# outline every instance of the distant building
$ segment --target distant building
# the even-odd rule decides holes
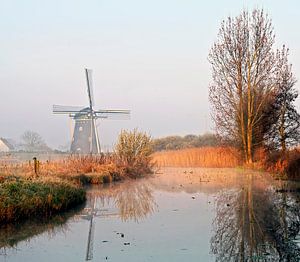
[[[4,138],[0,138],[0,152],[7,152],[12,151],[14,150],[14,146],[6,139]]]

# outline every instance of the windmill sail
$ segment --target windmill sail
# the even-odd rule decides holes
[[[87,83],[87,87],[89,102],[90,108],[92,109],[94,105],[94,97],[93,92],[92,75],[92,70],[90,69],[85,69]]]
[[[98,111],[94,111],[96,118],[100,118],[116,120],[129,120],[130,118],[130,111],[128,110],[96,110]]]
[[[82,106],[69,106],[57,105],[53,105],[53,113],[58,114],[63,114],[74,113],[78,113],[86,108]]]

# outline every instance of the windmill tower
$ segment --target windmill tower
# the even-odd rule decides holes
[[[75,106],[69,106],[53,105],[53,114],[66,114],[70,116],[75,122],[74,130],[71,145],[70,151],[73,153],[84,154],[97,154],[101,152],[96,122],[97,119],[107,119],[111,118],[118,117],[118,119],[128,119],[130,115],[130,110],[94,110],[94,101],[92,81],[92,70],[88,69],[85,69],[86,78],[87,84],[87,90],[89,102],[89,106],[85,107]]]

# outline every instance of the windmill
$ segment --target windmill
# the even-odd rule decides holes
[[[85,69],[86,78],[87,84],[87,90],[89,102],[89,106],[85,107],[75,106],[71,106],[53,105],[53,114],[66,114],[74,120],[75,124],[72,138],[70,152],[75,153],[84,154],[95,153],[97,154],[101,152],[97,129],[96,120],[100,118],[101,119],[107,119],[111,118],[118,117],[118,119],[127,119],[130,115],[130,110],[94,110],[94,101],[92,79],[92,70],[88,69]]]

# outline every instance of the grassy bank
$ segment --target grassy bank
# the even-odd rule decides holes
[[[44,218],[59,212],[64,211],[85,201],[85,190],[65,181],[59,180],[47,180],[43,179],[32,180],[28,180],[18,177],[7,177],[0,185],[0,224],[18,221],[34,217]]]

